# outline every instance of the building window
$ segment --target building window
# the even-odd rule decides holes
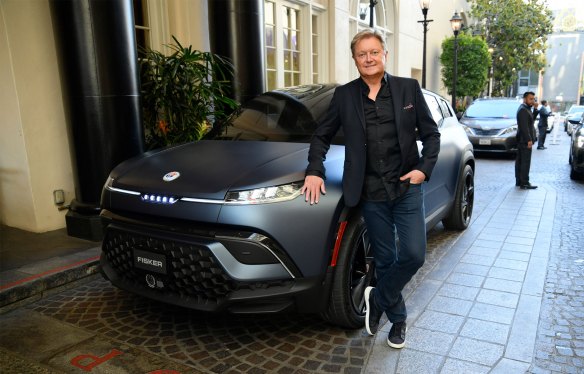
[[[282,7],[283,35],[284,69],[284,82],[286,87],[300,85],[300,40],[301,36],[299,20],[301,11],[284,6]]]
[[[318,83],[319,81],[319,39],[318,18],[315,14],[312,17],[312,83]]]
[[[327,28],[320,23],[325,22],[325,17],[321,17],[325,10],[321,3],[310,0],[302,1],[274,0],[264,0],[264,21],[266,45],[266,89],[271,90],[281,87],[287,87],[315,83],[323,80],[323,66],[326,56],[323,55],[323,37],[322,32]]]
[[[138,48],[138,52],[139,58],[142,54],[141,51],[145,48],[150,48],[150,29],[148,20],[147,3],[146,5],[147,0],[133,0],[134,20],[135,33],[136,39],[136,43]]]
[[[266,82],[268,91],[277,88],[277,68],[276,31],[276,26],[275,3],[266,0],[264,9],[265,19],[265,28],[266,50]]]

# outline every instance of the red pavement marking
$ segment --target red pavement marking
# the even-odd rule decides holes
[[[94,257],[79,261],[75,263],[63,266],[48,270],[39,274],[33,275],[4,285],[0,285],[0,290],[2,290],[23,284],[24,283],[40,278],[44,276],[56,273],[65,270],[94,261],[99,260],[100,256],[99,255]]]

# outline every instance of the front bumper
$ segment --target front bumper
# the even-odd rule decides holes
[[[580,148],[573,146],[571,151],[572,153],[572,169],[576,172],[580,174],[584,174],[584,148]]]
[[[302,312],[320,312],[328,300],[322,297],[326,282],[324,276],[309,278],[304,277],[282,250],[271,239],[259,234],[241,231],[217,230],[206,230],[209,235],[202,233],[188,233],[166,230],[125,222],[113,221],[107,228],[102,247],[101,263],[103,275],[117,287],[155,300],[203,311],[228,311],[236,313],[293,311]],[[116,216],[106,211],[104,216]]]
[[[472,144],[475,151],[484,152],[513,152],[517,150],[517,143],[515,135],[506,137],[486,136],[478,136],[468,135],[469,140]]]

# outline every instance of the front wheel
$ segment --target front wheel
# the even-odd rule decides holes
[[[474,202],[474,173],[472,167],[467,164],[464,168],[457,185],[454,204],[449,215],[442,220],[443,224],[447,229],[462,230],[466,229],[470,223]]]
[[[324,319],[331,323],[344,327],[354,329],[363,327],[365,322],[365,309],[364,292],[366,287],[375,284],[373,255],[364,221],[361,215],[356,215],[349,220],[346,227],[338,255],[328,309],[321,315]]]

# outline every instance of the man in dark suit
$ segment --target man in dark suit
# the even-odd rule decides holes
[[[387,341],[392,348],[402,348],[405,344],[406,322],[407,314],[402,292],[403,288],[424,263],[426,247],[426,236],[423,194],[423,182],[429,179],[437,159],[440,147],[440,134],[428,108],[418,83],[415,79],[395,77],[384,72],[387,53],[382,35],[374,30],[364,30],[355,36],[351,44],[352,56],[361,77],[336,89],[325,118],[315,132],[310,147],[305,182],[302,191],[310,205],[318,203],[321,194],[326,193],[324,182],[325,174],[324,160],[332,138],[341,127],[345,137],[345,159],[343,179],[343,191],[345,204],[350,207],[360,205],[368,232],[374,256],[377,281],[377,287],[367,287],[364,296],[366,304],[366,329],[370,335],[376,334],[381,316],[385,312],[392,325]],[[417,134],[422,142],[423,148],[421,158],[416,143]],[[396,239],[399,235],[399,247]]]
[[[547,107],[547,101],[542,99],[541,104],[541,108],[539,112],[538,133],[539,131],[538,138],[538,143],[537,150],[544,150],[548,148],[544,145],[545,143],[548,125],[548,117],[552,115],[551,111]]]
[[[515,165],[515,171],[516,185],[523,189],[535,189],[538,187],[529,183],[529,175],[533,144],[536,140],[536,133],[534,125],[534,121],[539,112],[537,109],[538,105],[536,101],[534,92],[528,91],[523,94],[523,104],[521,104],[517,112],[517,124],[518,128],[516,137],[517,141],[517,151]],[[532,112],[532,106],[534,109]]]

